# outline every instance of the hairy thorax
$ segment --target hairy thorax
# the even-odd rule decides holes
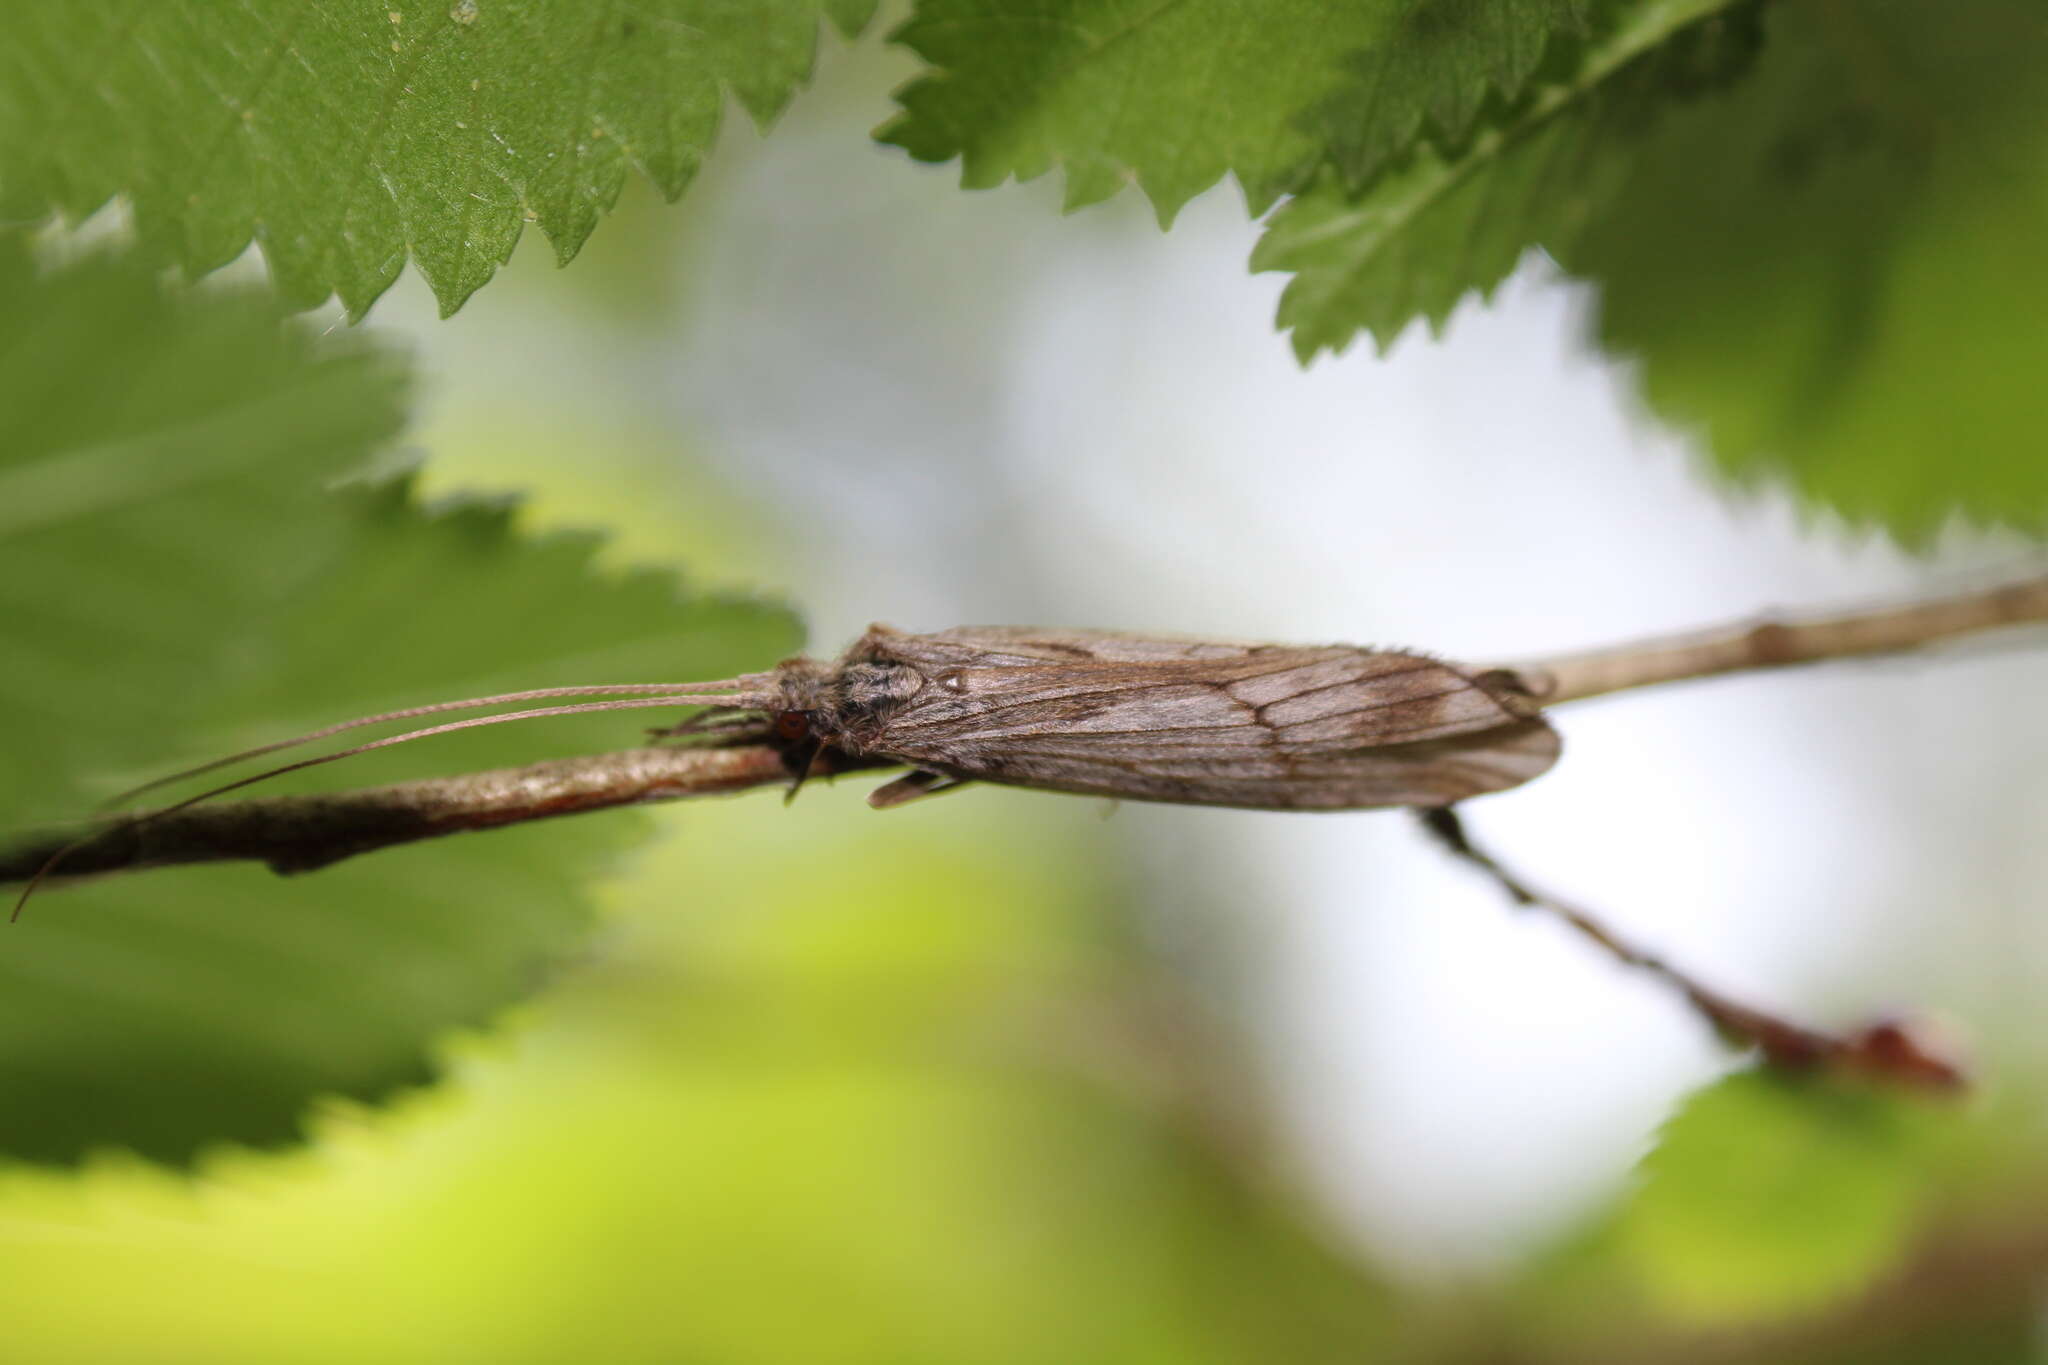
[[[889,716],[922,691],[927,683],[921,672],[911,665],[894,662],[865,661],[826,665],[803,661],[785,666],[781,680],[786,712],[802,715],[809,735],[855,756],[866,752],[885,732]]]

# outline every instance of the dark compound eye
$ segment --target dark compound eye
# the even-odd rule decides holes
[[[784,711],[778,713],[775,720],[775,734],[784,741],[791,743],[799,742],[807,738],[810,732],[810,723],[808,713],[800,711]]]

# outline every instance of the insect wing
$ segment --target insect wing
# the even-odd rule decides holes
[[[1404,805],[1440,805],[1517,785],[1545,771],[1559,755],[1559,739],[1524,697],[1439,661],[1407,653],[1339,647],[1305,648],[984,627],[923,636],[870,633],[861,647],[923,670],[933,683],[889,717],[875,748],[911,763],[960,777],[1132,799],[1273,809],[1344,809]]]

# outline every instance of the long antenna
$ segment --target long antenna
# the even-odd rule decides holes
[[[101,812],[109,811],[141,795],[181,781],[248,760],[317,741],[348,730],[438,713],[557,697],[689,693],[739,691],[756,676],[736,679],[693,683],[586,685],[526,690],[403,708],[340,722],[292,737],[223,756],[149,781],[107,798],[95,808]],[[733,697],[718,697],[716,703],[732,704]],[[696,704],[678,699],[671,704]]]
[[[406,708],[348,721],[190,768],[123,793],[115,802],[190,776],[370,724],[516,700],[598,693],[653,692],[659,695],[536,708],[442,723],[285,764],[214,788],[122,822],[114,828],[132,829],[224,794],[283,775],[381,749],[456,731],[517,721],[600,712],[703,704],[751,709],[772,707],[778,695],[766,685],[773,675],[763,674],[711,683],[593,686],[541,689]],[[17,920],[32,895],[69,855],[112,831],[102,828],[58,849],[23,887],[9,920]]]

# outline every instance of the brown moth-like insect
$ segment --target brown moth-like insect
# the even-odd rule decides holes
[[[1436,807],[1518,785],[1549,769],[1561,742],[1515,674],[1476,671],[1408,652],[1221,642],[1030,628],[977,627],[917,636],[876,625],[833,664],[797,659],[744,682],[755,690],[726,704],[765,712],[794,757],[804,740],[853,756],[901,761],[914,771],[873,791],[868,803],[881,809],[974,780],[1105,797],[1274,810],[1332,810],[1398,806]]]
[[[1273,810],[1338,810],[1403,806],[1436,808],[1527,782],[1554,764],[1561,744],[1522,678],[1510,670],[1475,671],[1410,652],[1223,642],[1042,628],[970,627],[919,636],[876,625],[834,662],[796,657],[767,672],[712,682],[547,688],[412,707],[351,720],[187,769],[124,793],[117,802],[202,773],[369,725],[488,706],[563,697],[614,697],[445,722],[276,767],[136,817],[139,824],[278,775],[449,732],[506,722],[602,711],[703,704],[709,713],[655,734],[717,743],[768,742],[778,747],[797,784],[828,754],[859,764],[907,764],[913,771],[871,792],[868,804],[880,810],[976,781],[1115,798]],[[21,892],[16,914],[36,888],[82,841],[54,855]]]
[[[549,688],[419,706],[356,719],[174,773],[118,798],[363,726],[445,712],[547,698],[633,693],[633,699],[584,702],[447,722],[275,768],[191,798],[182,806],[280,774],[451,731],[520,720],[603,711],[705,704],[712,711],[656,735],[775,744],[799,781],[826,750],[854,759],[908,765],[913,772],[872,792],[869,804],[881,809],[974,780],[1106,797],[1273,810],[1336,810],[1402,806],[1437,807],[1522,784],[1548,770],[1561,745],[1522,678],[1510,670],[1472,670],[1419,654],[1345,646],[1287,646],[1042,628],[968,627],[919,636],[876,624],[836,661],[791,658],[769,671],[713,682]]]

